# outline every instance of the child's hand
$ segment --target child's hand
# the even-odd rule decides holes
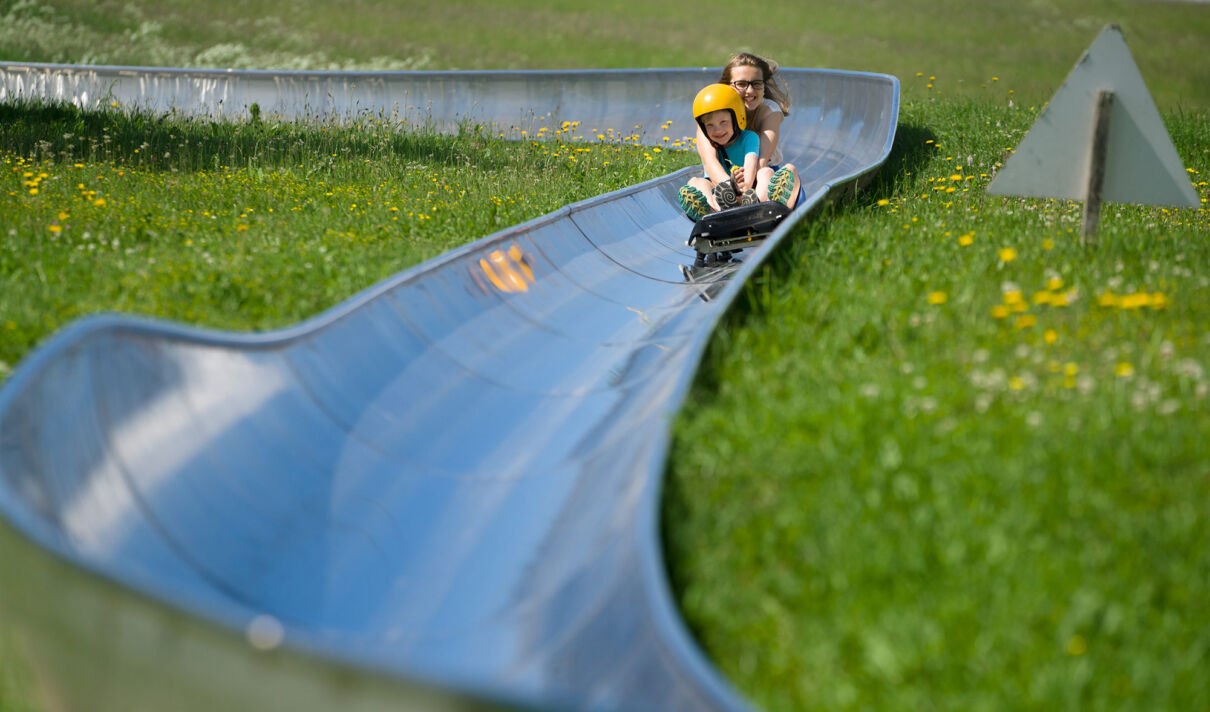
[[[739,191],[742,192],[746,187],[744,179],[744,170],[742,166],[733,166],[731,170],[731,177]]]

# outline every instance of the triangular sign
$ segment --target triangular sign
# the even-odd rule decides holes
[[[1118,26],[1109,24],[1087,50],[987,189],[989,194],[1079,200],[1086,200],[1098,92],[1114,92],[1105,155],[1101,201],[1200,208],[1201,204]]]

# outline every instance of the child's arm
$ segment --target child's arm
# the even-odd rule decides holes
[[[699,126],[697,133],[695,145],[706,174],[712,183],[716,185],[723,182],[729,178],[728,172],[719,161],[716,150]]]
[[[741,193],[749,189],[754,189],[757,175],[759,158],[757,153],[751,152],[746,154],[743,167],[742,184],[737,186]]]
[[[780,126],[784,118],[783,114],[779,112],[770,112],[764,119],[758,133],[760,137],[760,156],[759,167],[763,168],[769,164],[771,158],[776,151],[779,142]]]
[[[739,145],[744,155],[742,170],[737,177],[736,184],[739,192],[754,188],[757,181],[757,174],[759,166],[759,156],[760,140],[758,135],[750,131],[743,131],[739,139],[741,143]]]

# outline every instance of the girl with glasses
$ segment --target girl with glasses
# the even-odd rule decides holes
[[[776,62],[744,51],[733,56],[724,67],[720,76],[720,83],[731,85],[740,94],[747,112],[746,126],[760,136],[758,170],[769,167],[774,170],[769,182],[770,198],[793,208],[799,198],[800,184],[794,165],[788,164],[782,165],[783,159],[779,146],[780,127],[784,117],[789,115],[790,101],[787,90],[777,74],[780,65]],[[707,173],[712,179],[726,175],[704,134],[698,129],[697,148]],[[745,183],[741,167],[739,176],[733,176],[737,185]]]

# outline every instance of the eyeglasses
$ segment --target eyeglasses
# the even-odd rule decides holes
[[[731,86],[740,91],[745,91],[750,88],[754,89],[756,91],[763,91],[766,82],[759,80],[751,81],[739,80],[731,82]]]

